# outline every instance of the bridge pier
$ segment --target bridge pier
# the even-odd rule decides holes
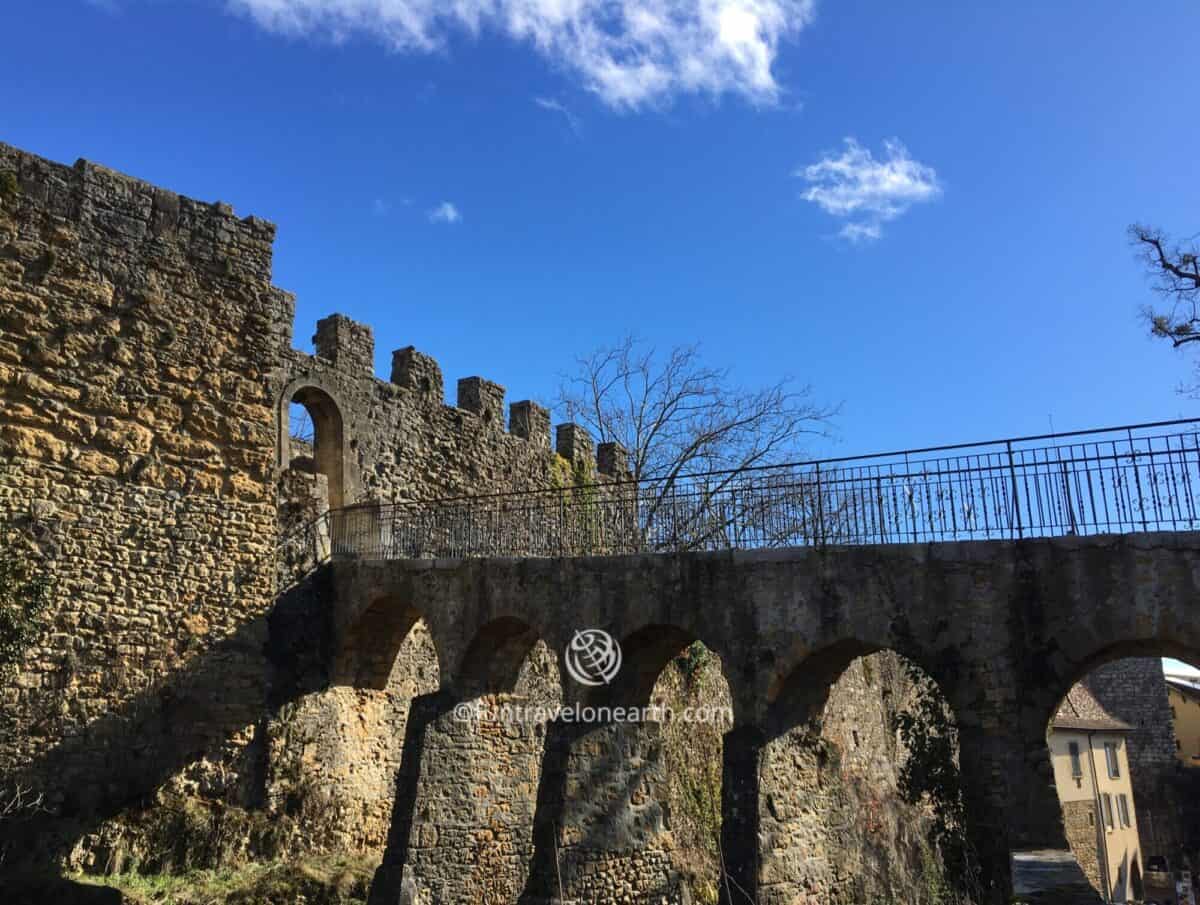
[[[501,717],[501,707],[524,707],[524,699],[509,695],[488,695],[465,701],[443,692],[414,701],[397,788],[392,834],[371,894],[371,905],[408,905],[412,902],[515,902],[526,884],[533,859],[533,819],[543,753],[541,725]]]
[[[632,902],[676,905],[684,901],[680,880],[669,859],[671,842],[665,809],[666,781],[658,722],[585,724],[557,720],[548,727],[535,822],[536,849],[528,884],[519,901],[524,905],[541,905],[561,901],[584,903]]]
[[[748,901],[759,902],[761,777],[760,769],[765,743],[764,735],[756,726],[734,728],[724,736],[723,752],[721,850],[724,873],[719,879],[719,905],[731,905]]]

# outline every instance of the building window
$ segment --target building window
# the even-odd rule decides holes
[[[1118,795],[1117,802],[1118,815],[1120,820],[1121,826],[1126,827],[1132,827],[1128,802],[1128,797],[1123,793]]]
[[[1120,771],[1118,757],[1118,748],[1117,743],[1111,742],[1106,742],[1104,746],[1107,764],[1108,776],[1111,778],[1120,778]]]
[[[1108,793],[1104,793],[1101,797],[1104,825],[1111,831],[1114,827],[1114,822],[1112,796]]]
[[[1077,742],[1071,741],[1068,746],[1070,759],[1072,777],[1079,778],[1082,776],[1082,770],[1079,746]]]

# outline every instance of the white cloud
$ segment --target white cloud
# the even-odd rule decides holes
[[[852,242],[876,240],[882,236],[882,224],[903,215],[913,204],[935,200],[942,192],[935,170],[913,159],[899,139],[891,139],[884,142],[885,159],[877,160],[853,138],[845,138],[845,149],[838,156],[828,153],[820,161],[797,170],[795,174],[811,185],[800,197],[817,205],[830,215],[847,220],[840,232],[842,237]]]
[[[581,125],[578,117],[569,110],[566,106],[556,99],[541,97],[534,97],[534,104],[546,110],[560,113],[565,119],[572,132],[578,137],[581,132]]]
[[[816,0],[228,0],[230,8],[248,15],[263,28],[288,35],[320,35],[336,42],[364,33],[401,52],[432,52],[444,49],[451,34],[462,31],[475,37],[489,29],[530,45],[542,55],[575,74],[587,89],[615,108],[632,109],[664,103],[681,94],[740,95],[755,103],[773,103],[781,93],[773,69],[781,41],[800,32],[814,17]]]
[[[385,199],[379,198],[375,198],[372,203],[372,211],[377,216],[384,216],[390,212],[392,206]]]
[[[462,217],[460,212],[454,204],[448,201],[444,201],[428,212],[428,219],[434,223],[455,224],[461,221]]]

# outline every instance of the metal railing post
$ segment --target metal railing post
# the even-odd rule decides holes
[[[1006,446],[1012,490],[1012,495],[1013,511],[1015,515],[1016,522],[1015,527],[1018,539],[1023,538],[1023,524],[1021,516],[1020,503],[1020,497],[1016,477],[1015,464],[1011,440],[1006,441]]]
[[[1128,442],[1130,447],[1130,451],[1131,467],[1134,475],[1137,494],[1137,504],[1142,516],[1142,527],[1145,531],[1147,527],[1146,512],[1137,460],[1137,453],[1134,446],[1131,428],[1127,433]]]
[[[817,545],[823,545],[825,536],[825,530],[823,497],[820,462],[817,462],[815,471],[816,475],[817,517],[814,534]]]

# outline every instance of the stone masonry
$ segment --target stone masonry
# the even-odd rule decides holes
[[[909,900],[920,880],[918,816],[896,807],[894,714],[904,686],[885,650],[908,656],[942,686],[959,722],[972,825],[993,899],[1006,895],[1008,850],[1062,839],[1063,821],[1046,778],[1044,727],[1061,694],[1096,663],[1132,653],[1193,655],[1200,645],[1190,600],[1200,543],[1190,536],[743,554],[475,561],[339,562],[294,585],[278,581],[289,538],[325,509],[621,479],[626,455],[525,400],[505,408],[505,388],[478,375],[457,380],[451,406],[437,361],[409,346],[392,352],[389,380],[376,378],[372,330],[338,314],[317,323],[312,354],[292,348],[293,299],[271,284],[272,225],[218,203],[195,202],[84,161],[68,168],[0,144],[0,523],[40,544],[56,575],[50,626],[0,693],[0,782],[27,781],[46,791],[50,813],[0,839],[8,855],[102,870],[115,865],[112,842],[170,795],[202,803],[206,812],[248,812],[295,831],[284,847],[376,852],[381,856],[376,902],[686,902],[677,869],[658,725],[521,723],[455,716],[460,702],[589,703],[556,662],[576,628],[605,627],[624,641],[631,684],[613,689],[607,703],[641,703],[661,671],[696,639],[720,656],[735,715],[723,749],[722,851],[732,880],[763,902],[853,903],[866,898]],[[316,432],[310,447],[290,438],[292,406],[307,408]]]

